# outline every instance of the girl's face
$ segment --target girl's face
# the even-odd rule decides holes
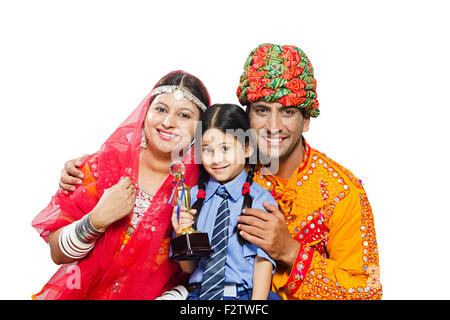
[[[147,144],[150,145],[151,150],[157,151],[163,154],[169,154],[177,150],[181,150],[193,141],[195,126],[200,117],[200,111],[197,106],[185,98],[181,100],[176,100],[171,93],[165,93],[157,96],[149,107],[146,117],[144,128],[147,140]]]
[[[216,128],[210,128],[202,135],[202,163],[206,171],[219,182],[223,184],[232,180],[240,174],[245,167],[246,158],[250,156],[252,149],[249,147],[244,147],[232,134],[227,134]]]

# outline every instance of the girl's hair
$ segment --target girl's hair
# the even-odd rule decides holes
[[[154,87],[155,88],[166,85],[180,85],[183,79],[183,86],[191,92],[195,96],[204,104],[208,107],[210,104],[210,97],[208,92],[201,80],[194,76],[186,72],[181,70],[177,70],[169,73],[163,77],[158,81]],[[151,104],[156,96],[155,94],[150,100],[149,104]]]
[[[196,137],[202,136],[208,129],[215,128],[220,130],[225,133],[234,134],[237,139],[242,143],[244,148],[248,145],[253,146],[253,150],[256,150],[256,145],[250,131],[250,126],[246,112],[240,107],[234,104],[214,104],[201,115],[201,124],[197,128]],[[194,219],[194,227],[195,227],[205,199],[205,193],[206,185],[210,177],[208,173],[203,166],[200,166],[200,172],[197,184],[199,189],[196,202],[192,205],[192,209],[196,209],[197,213]],[[248,175],[246,181],[242,187],[242,194],[244,198],[242,209],[251,208],[253,200],[250,194],[250,185],[252,184],[254,175],[257,170],[257,167],[253,160],[251,165],[247,158],[246,163],[248,170]],[[238,232],[238,240],[242,245],[246,242]],[[239,133],[243,133],[244,141],[239,137],[235,135]],[[234,232],[238,231],[235,228]]]

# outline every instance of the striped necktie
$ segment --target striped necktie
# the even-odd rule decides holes
[[[230,212],[228,206],[228,201],[229,195],[224,186],[221,186],[217,189],[216,194],[223,198],[219,206],[217,213],[212,237],[210,243],[214,253],[207,258],[206,258],[203,275],[203,280],[201,285],[201,289],[199,297],[200,300],[219,300],[223,299],[225,279],[225,268],[227,251],[229,216]]]

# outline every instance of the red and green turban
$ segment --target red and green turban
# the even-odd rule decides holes
[[[262,44],[252,51],[248,57],[244,66],[244,71],[240,78],[240,82],[237,92],[238,99],[242,105],[248,105],[253,102],[259,101],[272,102],[278,102],[285,106],[296,106],[304,110],[312,117],[317,117],[320,112],[318,108],[319,104],[317,99],[316,88],[317,83],[314,77],[313,68],[308,58],[300,48],[290,45],[283,46],[271,44]]]

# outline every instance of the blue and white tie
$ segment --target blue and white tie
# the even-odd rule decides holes
[[[202,300],[219,300],[223,299],[225,279],[225,268],[227,252],[228,232],[229,218],[230,212],[228,206],[228,201],[229,195],[224,186],[221,186],[217,189],[216,194],[223,198],[223,199],[219,206],[217,213],[212,237],[210,242],[211,248],[215,251],[206,260],[204,268],[203,277],[199,299]]]

